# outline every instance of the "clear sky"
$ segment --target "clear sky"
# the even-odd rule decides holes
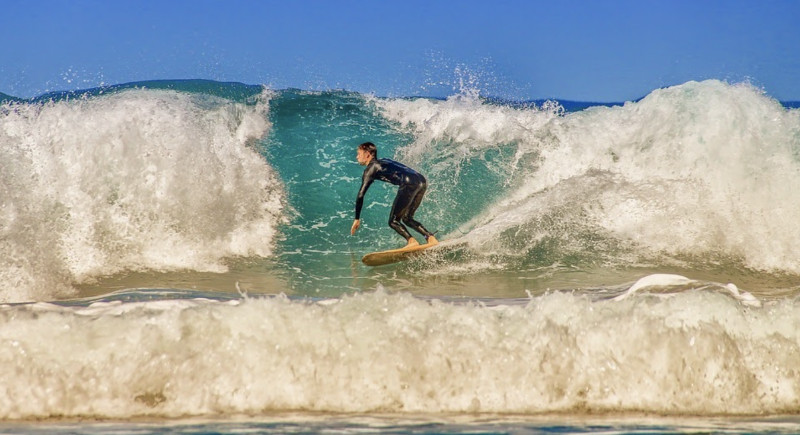
[[[713,78],[734,82],[749,81],[779,100],[800,100],[800,0],[619,0],[513,0],[279,0],[191,0],[2,0],[3,23],[0,30],[0,92],[26,98],[49,91],[76,89],[145,80],[198,78],[268,85],[274,88],[345,89],[385,96],[451,96],[465,82],[487,95],[516,99],[556,98],[589,101],[621,101],[642,97],[655,88]]]

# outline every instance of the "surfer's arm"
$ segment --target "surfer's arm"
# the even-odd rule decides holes
[[[372,166],[367,168],[362,176],[362,184],[356,199],[355,212],[355,218],[351,228],[351,235],[354,235],[356,231],[360,226],[360,216],[363,204],[364,197],[369,187],[372,183],[374,179],[374,170]]]
[[[367,191],[374,180],[374,173],[373,166],[369,166],[364,172],[362,176],[362,184],[357,196],[356,200],[355,209],[355,220],[358,221],[360,220],[360,216],[363,205],[364,197]]]

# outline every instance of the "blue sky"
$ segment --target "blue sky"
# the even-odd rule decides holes
[[[0,27],[0,92],[28,98],[48,91],[78,89],[143,80],[199,78],[269,85],[274,88],[345,89],[391,96],[414,95],[447,96],[464,86],[478,88],[482,94],[514,99],[556,98],[589,101],[622,101],[642,97],[655,88],[712,78],[734,82],[749,81],[779,100],[800,100],[800,1],[772,0],[565,1],[455,0],[375,0],[189,1],[149,0],[3,0],[4,25]]]

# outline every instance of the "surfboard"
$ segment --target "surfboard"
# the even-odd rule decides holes
[[[369,266],[377,266],[395,263],[406,260],[420,254],[425,250],[439,246],[442,244],[440,243],[434,245],[426,244],[422,244],[408,248],[406,247],[398,249],[374,252],[363,256],[362,261],[365,264]]]

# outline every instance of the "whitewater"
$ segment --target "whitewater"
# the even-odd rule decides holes
[[[468,90],[445,99],[380,97],[342,91],[318,92],[200,81],[147,82],[3,102],[0,108],[0,380],[0,420],[62,419],[209,418],[281,414],[442,416],[643,415],[711,417],[796,415],[800,409],[800,261],[800,204],[792,195],[800,190],[800,110],[785,106],[751,85],[710,80],[657,89],[638,101],[574,107],[556,100],[524,103],[492,100]],[[453,247],[397,265],[369,268],[359,263],[362,254],[403,244],[386,224],[395,191],[388,186],[373,186],[367,196],[358,237],[349,234],[362,168],[355,163],[355,147],[366,140],[378,144],[379,153],[420,170],[430,186],[416,217]]]

